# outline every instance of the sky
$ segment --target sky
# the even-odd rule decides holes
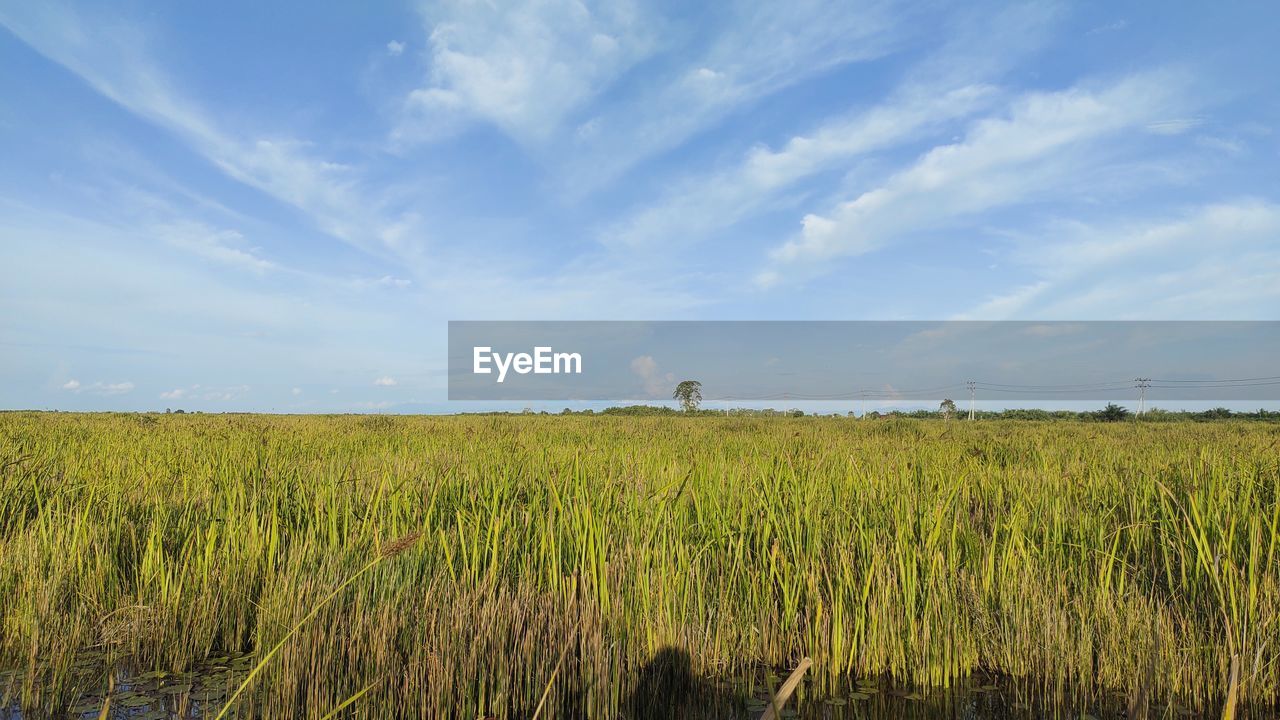
[[[0,1],[0,409],[343,412],[460,410],[445,400],[448,320],[777,320],[781,319],[1280,320],[1280,52],[1273,47],[1280,5],[1271,1],[1208,3],[1021,2],[657,3],[626,2],[82,3]]]

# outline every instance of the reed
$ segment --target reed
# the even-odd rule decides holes
[[[2,413],[0,428],[0,670],[19,670],[9,689],[32,716],[60,713],[78,692],[77,657],[92,648],[117,668],[183,670],[218,655],[253,651],[262,662],[234,709],[260,717],[342,714],[365,717],[617,717],[642,666],[666,647],[687,650],[695,675],[751,678],[763,666],[783,669],[811,656],[810,682],[818,692],[848,676],[877,675],[924,686],[946,686],[978,669],[1038,682],[1049,693],[1129,692],[1147,702],[1220,710],[1230,692],[1241,707],[1274,705],[1280,692],[1280,431],[1268,424],[876,421],[822,418],[403,417]],[[412,543],[386,544],[421,531]]]

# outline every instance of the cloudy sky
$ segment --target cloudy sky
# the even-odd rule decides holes
[[[346,411],[444,408],[446,321],[455,319],[1277,319],[1280,302],[1280,60],[1273,43],[1280,5],[1271,1],[1214,3],[796,2],[653,3],[572,1],[385,3],[86,3],[0,2],[0,408]]]

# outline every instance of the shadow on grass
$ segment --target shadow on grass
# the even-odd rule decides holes
[[[669,647],[661,650],[642,668],[624,707],[624,716],[630,720],[716,720],[745,717],[745,698],[693,675],[690,655],[682,649]]]

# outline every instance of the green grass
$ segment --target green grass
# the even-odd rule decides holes
[[[327,714],[358,694],[343,715],[384,716],[390,707],[408,715],[530,717],[548,693],[542,716],[616,717],[639,668],[665,646],[688,650],[696,674],[735,677],[813,657],[811,679],[821,687],[847,675],[888,674],[901,681],[943,687],[977,669],[1010,674],[1068,694],[1147,689],[1154,698],[1207,709],[1222,703],[1233,653],[1240,657],[1242,701],[1274,704],[1280,692],[1280,429],[1260,424],[877,421],[731,418],[150,416],[4,413],[0,426],[0,668],[24,671],[15,689],[28,713],[57,713],[74,700],[76,659],[89,647],[136,669],[184,670],[213,655],[267,651],[296,629],[241,698],[242,709],[268,717]],[[362,573],[329,603],[320,602],[402,537],[418,531],[421,539]]]

